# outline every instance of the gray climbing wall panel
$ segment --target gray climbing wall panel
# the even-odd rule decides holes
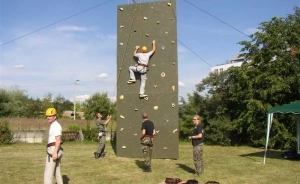
[[[118,17],[117,28],[118,32],[117,43],[117,124],[116,136],[117,142],[116,148],[117,156],[126,157],[143,157],[141,149],[140,141],[142,118],[141,116],[142,112],[147,112],[150,120],[154,122],[155,128],[158,133],[154,139],[153,154],[153,158],[167,158],[178,159],[178,147],[178,73],[177,50],[177,33],[176,10],[176,0],[122,5],[118,6]],[[149,61],[145,91],[148,96],[148,99],[139,98],[139,90],[140,84],[139,75],[137,74],[137,82],[132,84],[126,84],[129,77],[128,67],[136,64],[133,55],[134,49],[136,45],[143,46],[147,46],[149,51],[152,49],[152,40],[156,40],[156,51]]]

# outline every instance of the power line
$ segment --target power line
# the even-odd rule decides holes
[[[194,54],[203,61],[211,67],[213,66],[211,65],[205,60],[201,57],[195,52],[187,46],[184,44],[179,40],[177,41],[180,43]]]
[[[55,22],[40,28],[28,33],[16,38],[2,44],[0,46],[2,46],[15,41],[22,38],[30,35],[37,32],[49,27],[56,24],[71,18],[86,12],[96,8],[105,4],[111,1],[112,1],[114,0],[109,0],[105,2],[92,7],[82,11],[74,14],[72,15]]]
[[[228,26],[244,35],[248,37],[248,38],[252,38],[251,37],[238,29],[234,27],[222,20],[213,15],[206,11],[193,4],[186,0],[183,0],[186,2],[198,9],[202,11],[212,17],[223,23]]]
[[[211,67],[213,66],[211,65],[205,60],[201,57],[195,52],[187,46],[184,44],[178,39],[176,40],[180,43],[194,54],[203,61]],[[173,15],[174,15],[176,22],[177,20],[177,19],[175,11],[172,5]]]

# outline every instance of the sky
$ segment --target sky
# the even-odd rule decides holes
[[[85,1],[79,0],[53,0],[49,1],[31,0],[0,0],[0,88],[9,90],[16,87],[24,91],[27,96],[34,98],[42,98],[46,93],[51,93],[53,98],[60,95],[73,102],[74,94],[77,101],[83,101],[97,92],[102,93],[107,93],[111,99],[115,99],[116,93],[116,82],[117,74],[116,65],[117,41],[117,5],[151,2],[156,2],[148,0],[89,0]],[[293,8],[300,5],[300,0],[253,0],[249,1],[237,0],[211,0],[207,1],[199,0],[176,0],[177,7],[178,71],[179,96],[186,98],[188,94],[192,94],[196,89],[195,85],[208,75],[212,66],[223,64],[234,55],[239,54],[242,46],[237,43],[244,40],[251,41],[247,35],[253,34],[262,22],[269,21],[274,17],[285,17],[289,14],[294,14]]]

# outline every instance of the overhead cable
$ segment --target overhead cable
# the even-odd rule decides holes
[[[40,28],[28,33],[16,38],[2,44],[0,46],[2,46],[17,40],[32,34],[42,30],[56,24],[71,18],[83,13],[84,13],[91,10],[103,5],[111,1],[112,1],[114,0],[109,0],[105,2],[92,7],[82,11],[74,14],[72,15],[55,22]]]
[[[251,37],[238,29],[234,27],[222,20],[213,15],[206,11],[193,4],[186,0],[183,0],[186,2],[198,9],[202,11],[212,17],[223,23],[228,26],[244,35],[248,37],[249,38]]]
[[[192,50],[184,44],[179,40],[177,41],[180,43],[194,54],[203,61],[211,67],[213,66],[211,65],[205,60]]]

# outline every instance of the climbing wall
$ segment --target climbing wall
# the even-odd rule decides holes
[[[176,0],[169,0],[167,1],[140,3],[118,6],[118,17],[117,28],[118,32],[117,45],[117,126],[116,135],[117,143],[116,148],[117,156],[126,157],[143,157],[141,147],[140,141],[142,118],[141,113],[147,112],[150,120],[154,122],[157,135],[154,139],[153,154],[153,158],[170,158],[177,159],[178,157],[178,93],[178,73],[177,50],[177,34],[176,11]],[[148,96],[148,98],[139,98],[140,79],[139,74],[136,74],[137,82],[132,84],[126,84],[129,79],[129,67],[136,64],[133,54],[136,45],[143,46],[147,46],[149,52],[152,48],[152,40],[156,40],[156,51],[149,61],[145,91]]]

